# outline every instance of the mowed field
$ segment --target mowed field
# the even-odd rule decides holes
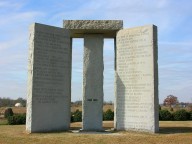
[[[141,132],[133,132],[129,131],[127,132],[122,131],[100,132],[90,133],[92,132],[72,132],[74,131],[61,132],[43,133],[27,134],[25,131],[25,125],[16,125],[12,126],[6,125],[0,125],[0,144],[192,144],[192,121],[188,121],[182,122],[184,121],[177,122],[179,121],[169,122],[165,121],[160,123],[160,132],[156,134],[153,134]],[[103,124],[105,129],[109,129],[113,128],[113,122],[105,121]],[[71,123],[71,130],[77,130],[81,128],[81,123]]]
[[[26,133],[25,129],[25,125],[6,125],[6,120],[0,117],[0,144],[192,144],[192,121],[159,121],[160,129],[159,133],[155,134],[147,133],[143,132],[123,131],[113,131],[113,121],[104,121],[103,124],[104,129],[109,131],[107,132],[77,132],[81,127],[81,122],[71,123],[71,130],[69,131],[58,132],[46,133],[40,133],[30,134]],[[13,108],[13,113],[24,113],[26,112],[25,108]],[[78,109],[82,110],[81,106],[73,106],[70,111],[74,111]],[[113,110],[113,105],[107,105],[103,109],[105,112],[108,108]],[[0,112],[4,110],[4,108],[0,108]]]

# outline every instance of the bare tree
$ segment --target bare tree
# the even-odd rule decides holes
[[[175,105],[178,104],[179,101],[178,100],[176,96],[172,95],[168,95],[166,99],[165,97],[164,104],[166,106],[170,106],[170,107]]]

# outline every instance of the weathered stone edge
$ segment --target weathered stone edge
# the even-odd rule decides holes
[[[64,20],[63,23],[63,28],[68,29],[99,29],[114,30],[118,30],[123,28],[123,20]]]

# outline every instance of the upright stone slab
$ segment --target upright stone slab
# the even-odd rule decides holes
[[[159,128],[158,109],[158,79],[157,56],[157,27],[153,25],[148,25],[150,26],[146,26],[128,29],[121,30],[117,33],[116,50],[116,84],[115,121],[115,128],[118,130],[131,130],[142,131],[157,132]]]
[[[83,130],[92,130],[99,131],[103,130],[102,126],[103,114],[103,73],[104,68],[103,59],[103,36],[101,35],[85,35],[84,38],[84,57],[83,78],[83,126]]]
[[[29,54],[28,77],[28,82],[27,105],[27,109],[26,130],[29,132],[43,132],[50,131],[67,130],[70,125],[70,113],[71,91],[71,50],[69,34],[68,30],[63,29],[45,25],[34,23],[30,28],[30,37]]]

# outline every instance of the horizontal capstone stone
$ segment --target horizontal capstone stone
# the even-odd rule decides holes
[[[103,34],[104,37],[107,37],[112,38],[116,36],[116,32],[119,30],[123,28],[123,21],[121,20],[64,20],[63,24],[63,28],[65,29],[69,29],[71,33],[71,35],[70,36],[75,38],[76,37],[84,37],[84,34]]]

